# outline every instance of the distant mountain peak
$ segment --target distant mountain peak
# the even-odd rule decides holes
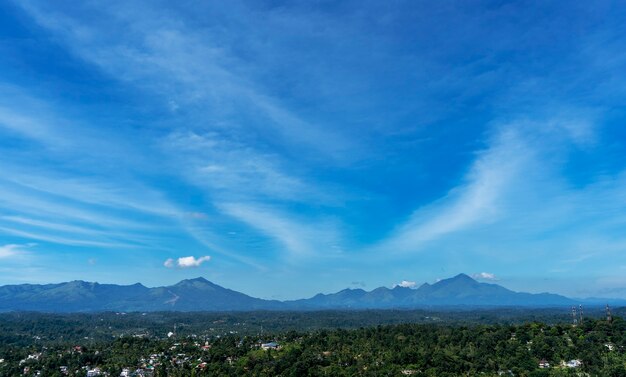
[[[365,293],[366,291],[362,289],[358,288],[355,289],[351,288],[347,288],[338,292],[338,293],[343,294],[353,294],[351,295]]]
[[[395,285],[392,289],[393,290],[400,291],[413,289],[414,288],[399,285]]]
[[[71,287],[93,287],[99,285],[97,282],[88,282],[81,280],[74,280],[67,283],[66,284]]]
[[[478,289],[487,284],[483,284],[475,280],[466,274],[461,273],[453,277],[446,279],[440,280],[428,287],[425,287],[426,290],[433,290],[441,292],[453,292],[460,293]]]
[[[211,282],[206,279],[207,278],[201,277],[196,277],[198,278],[189,279],[187,280],[194,282],[200,282],[209,283]]]
[[[186,279],[182,280],[178,283],[176,285],[196,284],[201,284],[206,285],[204,284],[214,285],[211,282],[203,277],[196,277],[198,278]]]
[[[443,279],[438,281],[431,286],[435,287],[437,286],[452,285],[476,285],[480,283],[468,275],[463,273],[461,273],[451,278]]]
[[[476,282],[476,280],[464,273],[460,273],[455,276],[446,280],[460,280],[471,281]]]

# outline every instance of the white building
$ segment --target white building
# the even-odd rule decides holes
[[[582,361],[578,359],[574,359],[565,363],[565,366],[568,368],[578,368],[582,365]]]
[[[95,368],[93,369],[89,369],[88,368],[86,377],[94,377],[99,376],[101,375],[101,371],[99,368]]]
[[[275,349],[279,349],[279,344],[275,342],[268,342],[270,343],[265,343],[261,344],[261,348],[264,350]]]

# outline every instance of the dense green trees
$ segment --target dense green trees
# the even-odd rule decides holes
[[[95,323],[74,318],[71,322],[48,322],[52,328],[67,339],[50,341],[25,336],[35,325],[42,334],[51,333],[49,328],[41,328],[42,324],[18,324],[2,323],[3,339],[11,341],[0,343],[0,376],[21,376],[25,367],[30,367],[30,376],[40,370],[44,376],[60,376],[60,366],[68,366],[71,375],[86,375],[85,367],[97,367],[113,376],[118,376],[123,368],[153,368],[155,376],[357,376],[488,376],[509,375],[535,377],[588,375],[593,376],[626,376],[626,322],[619,318],[610,323],[600,319],[589,319],[579,326],[563,323],[549,325],[538,321],[515,324],[403,324],[347,329],[326,329],[306,331],[278,331],[243,334],[226,332],[219,336],[190,334],[168,337],[124,335],[106,338],[106,331],[97,339],[75,337],[90,332],[87,328]],[[278,350],[260,350],[259,341],[277,340],[282,347]],[[561,362],[579,358],[583,364],[578,368],[560,368]],[[538,362],[544,358],[552,367],[540,370]],[[104,330],[116,321],[109,318],[105,326],[96,321]],[[145,326],[138,326],[137,331],[143,331]],[[40,355],[35,358],[28,359],[28,355]],[[215,326],[210,320],[205,326]]]

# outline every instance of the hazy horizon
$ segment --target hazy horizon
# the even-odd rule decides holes
[[[626,154],[625,99],[626,4],[601,1],[592,3],[452,2],[307,2],[295,4],[267,1],[174,4],[170,2],[46,2],[34,0],[0,3],[0,268],[0,285],[78,280],[163,287],[198,275],[225,287],[256,297],[285,300],[344,289],[429,283],[461,273],[517,291],[558,293],[565,296],[626,298]]]

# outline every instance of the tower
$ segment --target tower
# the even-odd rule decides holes
[[[572,315],[573,325],[576,326],[578,321],[577,318],[576,306],[572,306]]]
[[[579,306],[579,324],[582,324],[583,322],[583,307],[581,303]]]
[[[612,321],[612,316],[610,308],[608,304],[606,306],[606,314],[607,322],[611,323]]]

